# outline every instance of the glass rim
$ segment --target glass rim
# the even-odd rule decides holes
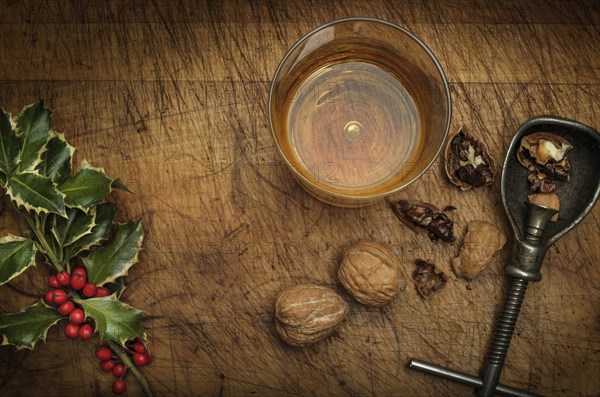
[[[305,34],[292,45],[286,52],[276,69],[271,82],[268,101],[268,113],[270,130],[280,156],[285,162],[288,168],[291,169],[295,177],[300,179],[302,184],[306,184],[310,188],[323,193],[329,196],[350,201],[371,200],[385,197],[403,190],[417,180],[430,169],[439,156],[444,146],[444,143],[448,137],[451,124],[452,108],[449,83],[440,63],[429,47],[420,39],[414,34],[408,30],[394,23],[381,19],[370,17],[349,17],[347,18],[335,19],[317,27]],[[287,157],[283,151],[275,133],[273,123],[272,106],[275,87],[275,83],[284,65],[294,51],[303,43],[313,35],[325,29],[338,24],[348,22],[366,22],[383,24],[395,29],[411,38],[421,47],[433,62],[442,80],[446,95],[446,102],[448,109],[448,115],[444,131],[442,143],[430,161],[421,171],[408,181],[400,185],[386,191],[374,194],[366,195],[358,195],[346,194],[326,189],[307,178],[293,166],[292,162]]]

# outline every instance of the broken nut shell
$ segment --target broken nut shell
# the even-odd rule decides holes
[[[525,136],[521,140],[519,149],[517,152],[518,161],[529,170],[545,174],[552,180],[557,179],[569,180],[572,168],[568,158],[568,154],[573,148],[571,144],[564,138],[558,135],[547,132],[536,132]]]
[[[552,193],[546,194],[539,193],[537,194],[529,195],[528,198],[530,202],[536,204],[554,209],[558,211],[560,210],[560,202],[559,197],[556,193]],[[549,219],[555,223],[558,219],[558,212]]]
[[[428,299],[435,293],[444,287],[447,282],[447,276],[442,272],[436,272],[436,268],[434,264],[418,258],[415,263],[416,266],[412,276],[418,292],[424,299]]]
[[[417,233],[427,229],[429,239],[433,241],[440,240],[447,242],[452,242],[456,239],[453,233],[453,223],[444,212],[440,211],[437,207],[429,203],[425,203],[420,201],[398,200],[398,201],[388,201],[390,207],[398,219],[413,231]]]
[[[461,277],[470,280],[474,278],[490,264],[495,253],[502,249],[507,241],[505,233],[493,224],[489,222],[478,220],[468,222],[468,230],[463,241],[459,256],[452,260],[452,268],[457,277]]]
[[[494,182],[497,169],[494,161],[485,143],[469,134],[464,126],[454,135],[448,141],[445,150],[445,170],[450,182],[464,191],[485,185],[490,185]]]

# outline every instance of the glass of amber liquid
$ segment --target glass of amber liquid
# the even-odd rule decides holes
[[[350,18],[330,22],[305,35],[288,51],[275,72],[269,96],[269,113],[271,128],[279,152],[295,177],[306,190],[319,199],[333,205],[352,207],[367,205],[404,188],[417,179],[431,166],[440,152],[449,130],[451,114],[451,103],[447,80],[439,63],[431,51],[416,36],[404,29],[388,22],[367,18]]]

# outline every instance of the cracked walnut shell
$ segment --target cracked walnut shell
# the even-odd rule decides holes
[[[347,302],[338,294],[328,287],[311,284],[302,284],[284,290],[277,299],[275,306],[275,328],[284,341],[293,346],[303,346],[313,343],[330,335],[345,317],[349,309]]]
[[[496,166],[485,143],[481,140],[469,134],[467,130],[463,127],[453,136],[448,141],[445,151],[445,170],[450,182],[464,191],[474,188],[493,184],[496,172]]]
[[[406,287],[406,277],[398,258],[389,247],[376,241],[362,240],[353,244],[346,252],[341,262],[338,272],[338,278],[344,286],[354,297],[358,301],[363,304],[378,307],[386,304],[395,298],[398,293]]]
[[[463,241],[459,256],[452,260],[452,268],[457,277],[465,278],[470,280],[474,278],[491,263],[493,255],[501,249],[506,244],[507,240],[505,233],[500,229],[491,223],[484,221],[476,220],[469,222],[467,233]]]

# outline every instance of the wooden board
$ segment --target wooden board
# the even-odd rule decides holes
[[[0,105],[16,114],[22,106],[43,97],[55,111],[54,124],[77,148],[77,162],[85,158],[125,181],[137,195],[115,194],[123,218],[141,216],[147,236],[140,263],[131,270],[125,300],[148,313],[145,322],[156,362],[144,370],[156,395],[293,396],[369,395],[386,396],[461,396],[470,394],[469,388],[407,370],[406,364],[413,356],[475,374],[480,371],[508,281],[502,271],[511,250],[507,247],[486,271],[469,284],[452,276],[448,261],[458,253],[458,244],[435,244],[401,226],[383,202],[360,210],[328,207],[305,193],[279,159],[268,128],[267,109],[269,81],[285,51],[306,32],[331,19],[357,15],[380,17],[405,26],[424,40],[437,55],[451,82],[454,132],[461,125],[486,138],[497,161],[502,159],[513,132],[527,117],[556,113],[600,128],[600,8],[595,1],[538,0],[521,4],[511,1],[404,1],[210,1],[29,1],[0,3]],[[542,395],[597,396],[600,389],[600,276],[598,271],[600,206],[595,208],[580,226],[549,249],[541,283],[530,286],[501,381]],[[5,396],[110,395],[111,376],[101,372],[93,355],[94,344],[66,340],[57,326],[32,353],[0,348],[0,395]],[[451,276],[447,287],[428,301],[422,301],[412,285],[390,305],[376,310],[356,303],[338,284],[335,273],[344,248],[361,237],[390,243],[410,273],[415,258],[431,259]],[[332,338],[304,349],[289,348],[274,334],[273,301],[284,287],[312,281],[334,287],[351,303],[351,313]],[[460,236],[473,218],[491,221],[510,231],[500,203],[499,185],[461,194],[445,180],[439,160],[422,179],[394,198],[418,199],[459,208],[452,216]],[[0,312],[11,312],[35,300],[43,291],[47,270],[40,266],[0,289]],[[0,234],[25,232],[25,226],[5,209],[0,217]],[[132,378],[127,395],[142,394]]]

